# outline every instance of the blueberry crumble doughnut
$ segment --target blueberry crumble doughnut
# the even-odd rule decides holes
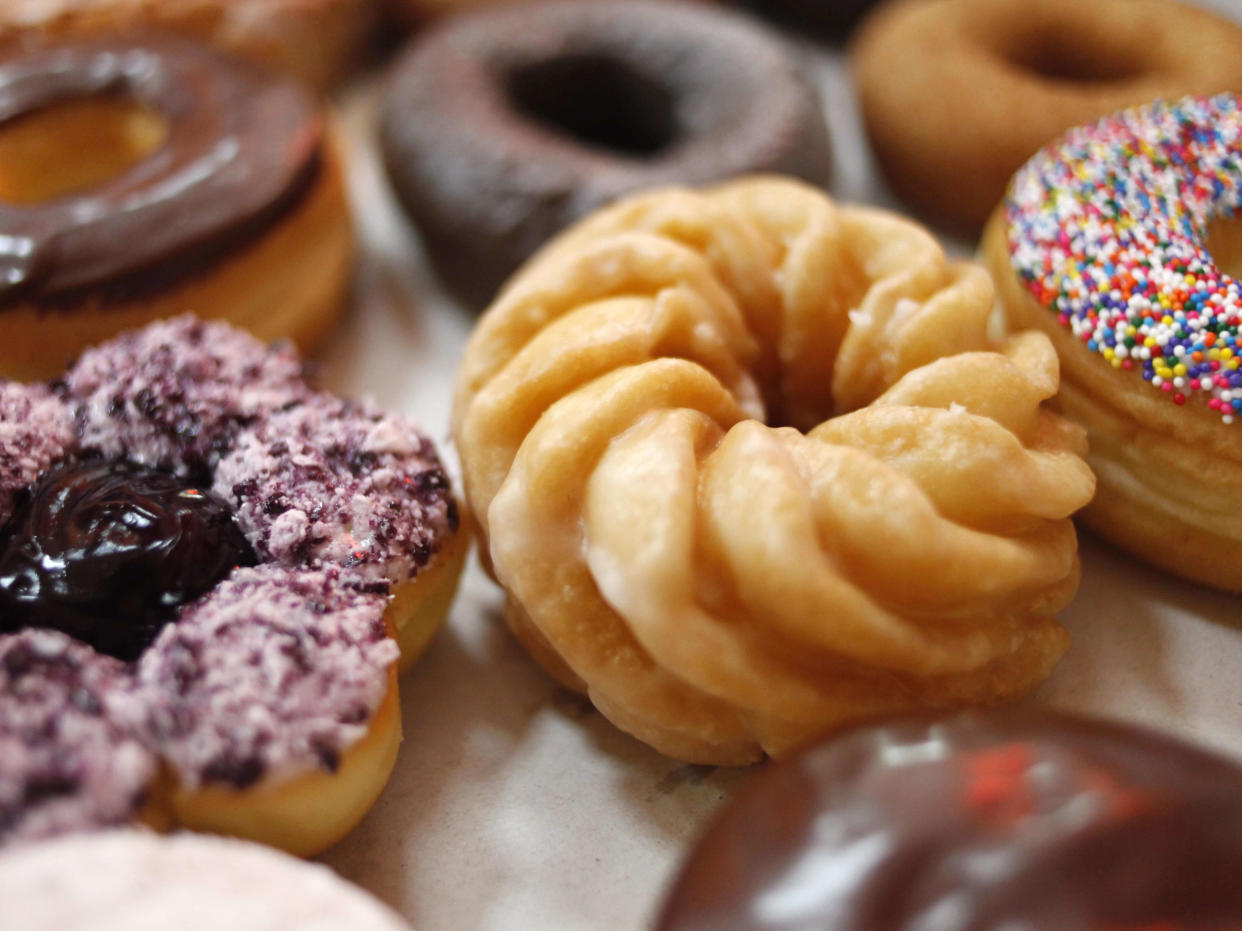
[[[467,546],[447,478],[431,443],[405,421],[310,389],[291,350],[268,348],[228,325],[181,317],[129,333],[90,351],[50,386],[7,383],[0,387],[0,681],[0,843],[143,820],[251,837],[305,855],[331,844],[359,820],[387,781],[401,736],[396,669],[415,660],[445,617]]]
[[[0,856],[0,926],[31,931],[215,931],[411,931],[406,923],[366,893],[340,879],[325,866],[303,862],[265,848],[235,840],[186,834],[164,837],[136,831],[112,831],[92,835],[62,838]]]
[[[344,310],[352,262],[353,242],[337,145],[317,97],[288,79],[272,76],[181,38],[148,36],[69,42],[44,48],[0,50],[0,375],[28,380],[53,377],[84,349],[126,329],[186,312],[225,318],[264,339],[291,338],[307,350],[323,339]]]
[[[160,30],[175,33],[213,45],[269,69],[286,73],[316,88],[324,89],[341,76],[361,43],[373,19],[373,0],[6,0],[0,8],[0,45],[17,42],[28,46],[71,38]]]
[[[392,187],[416,225],[439,277],[471,306],[484,307],[507,276],[551,235],[586,213],[632,191],[660,185],[706,183],[753,171],[781,172],[824,184],[829,176],[830,151],[821,103],[790,49],[756,23],[726,11],[652,0],[559,1],[499,7],[450,21],[421,35],[395,65],[382,109],[381,144]]]
[[[1218,15],[1175,0],[897,0],[880,7],[860,28],[851,52],[866,130],[884,176],[898,197],[934,221],[975,236],[1003,196],[1009,177],[1038,149],[1071,127],[1153,99],[1242,90],[1242,28]]]
[[[1237,763],[1143,728],[1051,713],[976,714],[894,721],[841,734],[764,770],[737,795],[700,840],[674,885],[657,926],[661,931],[830,928],[834,931],[973,931],[1008,928],[1026,931],[1097,931],[1103,929],[1224,931],[1239,928],[1242,900],[1236,866],[1242,854],[1242,772]]]
[[[1074,597],[1079,571],[1071,514],[1088,502],[1094,487],[1081,430],[1042,409],[1059,381],[1056,357],[1046,337],[1026,331],[995,345],[986,336],[994,290],[982,268],[950,261],[922,228],[874,208],[836,205],[816,189],[785,178],[751,178],[700,192],[672,188],[623,200],[564,232],[516,275],[476,326],[459,371],[453,424],[468,498],[493,573],[507,593],[506,620],[533,656],[565,685],[585,692],[608,719],[668,755],[692,762],[734,765],[784,751],[824,729],[899,709],[998,703],[1022,696],[1048,675],[1068,642],[1054,615]]]
[[[1234,592],[1242,591],[1242,531],[1235,520],[1242,497],[1242,382],[1238,342],[1242,308],[1237,277],[1242,241],[1237,213],[1242,199],[1242,108],[1233,94],[1137,107],[1071,131],[1033,157],[1013,179],[1007,198],[990,223],[982,245],[1010,325],[1046,331],[1060,355],[1064,376],[1057,402],[1065,414],[1087,427],[1092,447],[1089,459],[1100,480],[1099,494],[1083,514],[1084,523],[1122,548],[1181,576]]]

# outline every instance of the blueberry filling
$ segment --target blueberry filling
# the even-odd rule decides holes
[[[232,507],[214,493],[167,473],[125,463],[86,461],[61,465],[45,473],[19,500],[11,518],[0,531],[0,633],[31,627],[56,629],[116,658],[130,662],[142,654],[181,605],[208,591],[235,566],[255,564],[255,556],[233,518]]]

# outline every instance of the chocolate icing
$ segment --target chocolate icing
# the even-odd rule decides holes
[[[308,190],[318,168],[324,126],[313,97],[289,80],[266,76],[191,43],[167,36],[84,42],[0,56],[0,126],[59,102],[98,95],[124,96],[159,113],[169,125],[167,143],[122,174],[87,191],[35,205],[0,204],[0,308],[26,302],[57,305],[97,294],[105,298],[131,297],[157,290],[205,267],[244,244],[289,209]]]
[[[128,661],[136,660],[182,605],[207,591],[237,565],[254,564],[254,555],[234,519],[228,502],[175,476],[122,462],[88,461],[62,465],[44,474],[27,493],[0,534],[0,631],[8,632],[29,627],[57,629],[109,655]]]
[[[751,782],[702,839],[666,902],[659,929],[823,929],[861,931],[1023,929],[1027,931],[1090,931],[1148,928],[1216,930],[1242,927],[1242,886],[1237,880],[1242,854],[1242,767],[1144,730],[1057,715],[972,713],[940,720],[917,720],[854,730],[772,766]]]

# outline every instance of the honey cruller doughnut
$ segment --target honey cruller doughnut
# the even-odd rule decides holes
[[[618,202],[555,239],[514,278],[481,320],[465,351],[453,416],[467,496],[507,602],[506,621],[534,656],[562,683],[585,692],[609,720],[668,755],[696,763],[739,764],[782,751],[826,728],[904,708],[996,703],[1020,697],[1049,674],[1069,639],[1053,616],[1075,593],[1079,572],[1072,514],[1092,497],[1082,431],[1041,408],[1058,387],[1057,359],[1045,335],[1021,332],[994,346],[985,333],[994,293],[988,276],[974,265],[949,263],[931,235],[909,221],[866,207],[839,207],[816,190],[790,180],[760,176],[697,192],[670,188]]]

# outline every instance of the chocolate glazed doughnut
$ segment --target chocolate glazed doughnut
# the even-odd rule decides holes
[[[792,62],[793,52],[758,27],[732,14],[683,4],[617,0],[595,3],[549,2],[492,9],[450,22],[430,32],[401,59],[393,73],[382,115],[381,141],[392,186],[417,225],[437,271],[448,286],[473,305],[485,303],[509,274],[548,237],[576,218],[628,192],[660,184],[705,182],[754,171],[784,172],[821,184],[828,178],[830,157],[827,133],[817,95]]]
[[[223,316],[265,338],[292,337],[303,345],[315,342],[342,306],[352,248],[339,171],[315,98],[288,80],[268,77],[196,45],[166,36],[136,40],[84,42],[0,58],[0,279],[0,373],[28,379],[53,374],[84,347],[126,327],[192,308],[204,316]],[[162,142],[114,176],[63,192],[55,179],[29,181],[30,161],[56,142],[57,110],[69,121],[89,117],[90,108],[122,103],[142,108],[162,124]],[[51,185],[49,196],[27,196],[27,187]],[[9,133],[11,149],[1,147]]]
[[[851,731],[769,768],[748,785],[702,838],[664,906],[660,931],[830,928],[834,931],[895,931],[933,928],[948,931],[1021,928],[1025,931],[1097,931],[1103,929],[1222,931],[1239,928],[1242,902],[1236,867],[1242,854],[1242,771],[1235,763],[1145,730],[1050,713],[969,714],[952,718],[909,720]]]

